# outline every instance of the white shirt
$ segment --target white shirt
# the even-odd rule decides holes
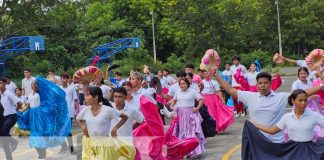
[[[200,90],[197,84],[193,83],[189,85],[191,86],[188,88],[198,91],[196,92],[200,92]]]
[[[260,73],[255,71],[254,73],[250,72],[246,73],[245,76],[248,82],[249,86],[253,86],[257,85],[257,83],[256,76]]]
[[[240,68],[241,69],[241,73],[246,74],[247,70],[246,72],[246,67],[240,64],[238,66],[232,65],[230,68],[231,73],[232,77],[232,84],[230,84],[234,87],[240,86],[240,84],[238,84],[233,76],[234,76],[234,74],[238,71],[236,70]]]
[[[148,98],[151,102],[155,104],[157,103],[154,98],[153,95],[153,94],[157,92],[156,91],[154,88],[150,88],[146,89],[141,87],[137,92],[132,92],[132,94],[133,98],[131,102],[135,109],[136,108],[139,112],[140,106],[140,98],[142,95]]]
[[[175,93],[174,97],[173,97],[176,102],[175,107],[194,107],[195,103],[195,100],[199,101],[202,97],[197,91],[189,88],[185,91],[179,90]]]
[[[124,79],[119,80],[121,81],[116,80],[117,84],[118,82],[119,87],[122,87],[122,84],[127,81]]]
[[[61,84],[61,78],[59,76],[55,75],[54,77],[56,78],[56,83],[59,87]]]
[[[103,93],[103,97],[105,98],[108,97],[111,89],[109,86],[105,85],[101,85],[100,87]]]
[[[159,78],[161,85],[162,88],[169,88],[169,86],[166,82],[164,78]]]
[[[66,100],[69,113],[69,115],[72,119],[74,117],[75,109],[75,101],[78,100],[77,92],[76,91],[74,85],[70,85],[65,88],[62,86],[59,87],[65,92],[65,95],[66,93],[65,100]]]
[[[84,92],[83,88],[83,84],[79,83],[75,84],[74,84],[79,93],[79,94],[83,94]]]
[[[168,86],[167,88],[174,84],[175,83],[177,83],[177,81],[172,77],[168,75],[168,76],[165,77],[165,75],[163,78],[166,83]]]
[[[205,78],[202,82],[204,86],[204,87],[201,93],[206,94],[213,94],[218,91],[220,90],[220,88],[217,82],[214,80],[207,81]]]
[[[111,120],[120,116],[121,114],[121,112],[117,111],[117,110],[107,106],[103,105],[102,104],[100,112],[95,116],[92,114],[90,106],[83,108],[77,116],[76,119],[79,120],[85,120],[86,126],[87,124],[87,129],[90,137],[97,136],[109,136],[109,134],[111,126]]]
[[[222,76],[227,78],[226,81],[227,82],[229,82],[229,80],[232,75],[230,70],[225,70],[222,72]]]
[[[284,128],[288,128],[288,133],[289,139],[290,139],[297,142],[307,142],[312,140],[313,138],[313,134],[314,128],[316,125],[320,125],[324,128],[324,116],[320,115],[319,113],[307,110],[306,109],[302,116],[298,119],[293,109],[293,111],[292,112],[285,114],[282,118],[276,125],[276,126],[282,130],[284,130]]]
[[[266,96],[261,95],[259,92],[255,92],[243,91],[238,90],[237,92],[238,96],[238,100],[242,102],[246,105],[248,106],[249,116],[250,114],[250,120],[257,123],[268,127],[272,127],[278,123],[285,113],[285,108],[287,107],[288,103],[288,96],[291,94],[287,92],[280,92],[278,93],[271,91],[270,95]],[[280,143],[284,140],[283,136],[284,136],[283,132],[279,132],[279,133],[273,135],[262,132],[269,140],[276,143]]]
[[[1,104],[2,104],[4,109],[3,116],[12,115],[10,114],[15,114],[16,112],[16,106],[20,101],[20,99],[18,98],[8,90],[4,90],[6,91],[4,93],[0,93],[1,97]]]
[[[6,84],[6,89],[13,93],[14,94],[15,94],[15,90],[17,87],[15,83],[11,81],[10,84]]]
[[[130,106],[126,104],[125,105],[124,109],[120,110],[119,111],[122,113],[127,115],[128,116],[128,120],[117,130],[117,134],[118,138],[121,138],[126,140],[129,144],[133,144],[132,134],[133,132],[133,122],[135,121],[139,123],[141,123],[144,121],[144,117],[142,113],[134,108],[134,106]],[[112,118],[111,125],[113,126],[117,125],[121,119],[122,118],[118,117],[113,119]],[[117,110],[118,110],[116,107],[114,103],[112,103],[113,108]]]
[[[19,97],[15,96],[20,99],[20,103],[21,102],[24,104],[26,104],[28,101],[26,97],[27,96],[21,96]]]
[[[312,71],[309,69],[305,60],[296,60],[296,64],[301,67],[307,67],[309,71],[309,76],[307,78],[310,80],[314,78],[316,71]]]
[[[296,60],[296,64],[301,67],[308,67],[306,61],[304,60]]]
[[[179,90],[181,90],[181,89],[179,85],[179,83],[173,83],[175,84],[171,85],[167,94],[172,97],[174,97],[175,93]]]
[[[38,93],[31,93],[28,97],[27,103],[31,104],[30,105],[30,108],[35,108],[40,106],[40,97]]]
[[[31,85],[34,80],[35,82],[36,78],[34,77],[32,77],[28,79],[24,78],[22,81],[22,87],[25,91],[25,96],[27,96],[31,93],[33,92],[32,89]]]
[[[308,79],[306,84],[304,83],[298,79],[292,83],[292,90],[295,90],[300,89],[304,90],[308,89],[312,87],[312,82],[309,80]]]

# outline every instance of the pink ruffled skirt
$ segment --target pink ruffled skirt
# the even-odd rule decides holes
[[[218,132],[222,132],[226,130],[230,125],[234,123],[233,110],[232,108],[225,105],[219,97],[218,95],[212,94],[203,94],[203,96],[205,99],[205,104],[208,109],[208,111],[209,113],[216,122],[216,131]]]

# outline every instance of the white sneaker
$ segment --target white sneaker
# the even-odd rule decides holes
[[[239,117],[239,114],[235,113],[234,116],[235,117]]]
[[[245,113],[241,113],[241,117],[244,117],[245,115]]]

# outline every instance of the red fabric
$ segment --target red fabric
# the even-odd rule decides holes
[[[91,63],[90,66],[95,66],[95,65],[100,59],[100,57],[99,56],[95,56],[95,57]]]
[[[205,100],[205,104],[208,109],[209,114],[211,115],[216,122],[216,131],[221,132],[226,130],[230,125],[234,123],[233,112],[233,111],[232,107],[229,107],[224,104],[219,96],[215,94],[203,94],[203,96]]]
[[[241,85],[242,90],[246,91],[257,92],[258,92],[258,90],[257,86],[249,86],[248,81],[244,78],[245,77],[241,75],[241,71],[242,70],[238,69],[237,73],[234,74],[234,77],[237,82]],[[274,91],[279,88],[282,84],[282,79],[280,75],[277,76],[272,79],[270,89]]]
[[[238,101],[238,100],[233,97],[233,99],[234,107],[237,113],[244,113],[244,107],[243,103]],[[232,87],[238,90],[243,90],[243,88],[239,87]]]
[[[145,159],[154,160],[179,160],[184,158],[184,156],[191,152],[194,148],[198,146],[199,141],[195,138],[191,138],[181,141],[172,135],[175,126],[179,119],[174,119],[171,123],[170,127],[164,136],[163,122],[156,108],[158,108],[147,98],[143,96],[140,99],[140,109],[144,116],[145,120],[142,124],[133,131],[134,141],[134,145],[136,149],[136,153],[135,160],[147,160]],[[163,145],[166,145],[167,149],[167,154],[163,154]]]
[[[168,100],[163,98],[161,95],[157,94],[156,97],[156,101],[164,105],[166,105],[168,101]],[[167,94],[169,90],[168,88],[163,88],[162,91],[162,93]]]
[[[179,116],[178,116],[171,121],[170,127],[166,133],[165,135],[164,144],[168,145],[167,146],[167,157],[165,157],[169,160],[178,160],[183,159],[184,156],[188,154],[193,150],[199,145],[199,142],[197,138],[189,138],[185,140],[181,141],[176,137],[172,134],[177,123],[179,123]]]
[[[282,84],[282,79],[280,75],[277,76],[272,79],[270,89],[274,91],[279,88]]]

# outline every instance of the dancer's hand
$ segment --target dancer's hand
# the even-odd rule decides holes
[[[193,111],[195,113],[199,112],[199,109],[198,108],[194,108]]]
[[[113,128],[111,132],[111,137],[115,138],[116,136],[117,138],[117,129]]]
[[[82,128],[83,134],[87,137],[89,137],[89,134],[86,126],[83,126]]]

